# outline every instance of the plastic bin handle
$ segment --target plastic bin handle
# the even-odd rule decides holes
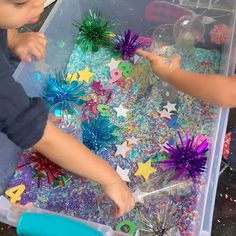
[[[26,213],[21,214],[17,227],[17,234],[20,236],[65,236],[72,235],[77,236],[75,235],[92,236],[102,236],[103,234],[99,231],[87,225],[68,217],[66,217],[54,214],[46,213],[24,212]]]

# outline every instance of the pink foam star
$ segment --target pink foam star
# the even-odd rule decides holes
[[[120,145],[116,145],[117,149],[117,150],[115,154],[115,156],[121,155],[122,157],[126,158],[127,153],[129,152],[131,148],[127,146],[127,142],[125,141],[124,143]]]
[[[161,118],[164,118],[171,119],[171,115],[173,115],[167,111],[165,109],[161,111],[158,111],[158,113],[159,113]]]

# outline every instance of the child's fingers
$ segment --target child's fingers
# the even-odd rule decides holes
[[[116,216],[117,218],[122,216],[123,215],[127,212],[126,205],[124,203],[120,203],[118,206],[117,213],[116,211]]]
[[[28,50],[31,54],[35,56],[37,60],[40,60],[44,58],[46,51],[46,47],[44,43],[37,41],[38,42],[33,43],[35,44],[30,44]]]
[[[31,56],[26,52],[24,54],[23,52],[20,56],[20,58],[22,61],[31,62],[32,60]]]
[[[170,59],[171,60],[173,61],[180,62],[181,58],[181,57],[178,53],[177,55],[171,56]]]
[[[46,40],[46,35],[45,37],[44,33],[38,32],[34,34],[38,35],[37,36],[41,37],[41,38]]]
[[[153,62],[157,57],[157,56],[150,52],[146,51],[142,49],[138,49],[137,51],[136,49],[136,52],[138,55],[143,57],[147,59],[151,62]]]
[[[121,203],[117,203],[117,208],[114,215],[117,219],[118,218],[120,217],[129,211],[126,210],[128,210],[126,206],[123,202],[119,202]]]
[[[123,201],[119,203],[117,203],[118,207],[118,208],[115,215],[116,217],[120,217],[126,213],[130,212],[134,207],[135,206],[135,202],[133,198],[131,197],[129,200],[128,198],[126,202],[124,201]]]
[[[45,47],[46,47],[47,43],[47,41],[46,37],[44,37],[38,36],[38,43]]]
[[[47,41],[42,39],[38,37],[37,36],[34,40],[34,42],[32,42],[27,46],[31,49],[35,47],[39,48],[43,50],[46,50]]]
[[[30,34],[30,36],[31,40],[35,41],[35,40],[46,43],[47,41],[47,39],[43,33],[38,32],[34,32]]]
[[[171,61],[174,68],[179,68],[180,66],[181,56],[180,55],[176,55],[171,57],[170,56],[170,61]]]
[[[30,54],[33,54],[31,55],[35,56],[36,60],[40,60],[43,59],[44,55],[45,55],[45,51],[43,47],[38,45],[36,46],[35,46],[29,49],[31,50],[29,50]]]

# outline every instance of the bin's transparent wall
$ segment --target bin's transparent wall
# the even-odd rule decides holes
[[[15,79],[23,85],[27,93],[31,96],[39,96],[43,85],[43,78],[40,83],[34,75],[35,71],[39,71],[44,75],[47,70],[59,70],[64,69],[73,50],[76,33],[72,25],[74,19],[79,20],[83,14],[90,9],[101,9],[104,14],[109,16],[112,15],[117,23],[117,31],[120,32],[130,28],[145,35],[151,35],[154,29],[159,25],[169,23],[174,23],[175,19],[167,14],[161,18],[155,15],[156,7],[161,6],[168,7],[171,13],[174,5],[164,2],[145,0],[131,0],[107,1],[105,5],[103,0],[59,0],[52,13],[46,22],[43,28],[48,38],[48,48],[46,56],[43,62],[27,63],[22,63],[14,74]],[[206,12],[205,6],[196,5],[197,1],[186,1],[182,0],[181,3],[187,5],[188,2],[191,3],[190,8],[182,8],[182,5],[177,5],[181,13],[178,17],[196,12],[198,14],[204,13],[205,16],[216,18],[220,17],[220,20],[229,25],[233,28],[235,23],[235,17],[233,12],[229,12],[227,8],[233,4],[235,0],[229,1],[229,5],[222,0],[222,8],[218,9],[213,8]],[[1,154],[0,159],[5,158],[6,162],[2,162],[0,167],[1,173],[4,172],[4,178],[0,181],[0,185],[2,190],[6,187],[13,172],[17,159],[17,150],[15,146],[6,141],[5,137],[1,136],[0,141],[1,145],[5,145],[1,149]],[[226,73],[231,72],[234,64],[231,57],[232,53],[232,43],[230,39],[228,43],[221,49],[222,53],[221,66],[221,73]],[[209,180],[213,170],[213,156],[217,149],[214,143],[212,149],[207,165],[207,179]],[[206,189],[201,199],[202,219],[204,214],[205,204],[210,183],[206,183]],[[219,114],[218,118],[215,122],[215,132],[214,137],[218,137],[218,134],[221,115],[221,109],[219,109]],[[63,47],[59,47],[63,41]],[[215,159],[214,161],[221,161]]]
[[[192,7],[197,8],[203,8],[219,10],[228,11],[232,12],[235,6],[235,4],[234,0],[180,0],[180,4],[184,6]]]

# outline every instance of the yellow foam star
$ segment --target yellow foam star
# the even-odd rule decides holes
[[[79,77],[79,79],[77,80],[82,81],[86,81],[84,82],[89,83],[90,78],[95,74],[91,72],[90,71],[88,67],[87,66],[84,70],[78,71]]]
[[[144,163],[138,162],[138,170],[133,174],[136,176],[143,176],[143,177],[145,180],[146,182],[149,178],[149,177],[151,174],[156,172],[156,169],[151,166],[151,159],[149,160],[148,161]]]
[[[69,81],[77,81],[79,76],[78,77],[78,73],[76,72],[74,73],[67,73],[67,78],[65,78]]]

